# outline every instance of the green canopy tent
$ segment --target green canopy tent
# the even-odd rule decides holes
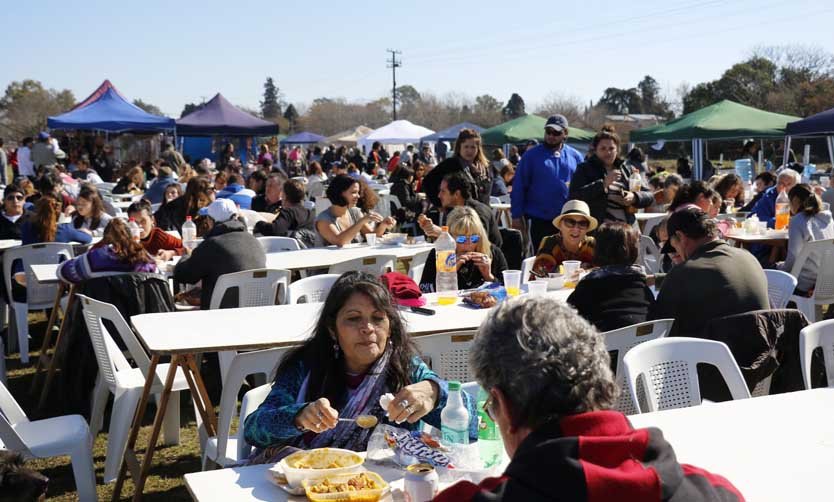
[[[522,143],[532,139],[541,141],[544,135],[545,118],[535,115],[525,115],[485,130],[481,133],[482,143],[486,145],[498,145]],[[568,143],[589,143],[593,138],[595,133],[575,127],[569,127]]]
[[[714,104],[680,117],[665,124],[632,131],[630,135],[630,142],[687,141],[692,141],[693,158],[695,165],[695,175],[697,179],[701,178],[703,162],[703,140],[710,140],[744,138],[784,138],[787,124],[800,119],[796,117],[768,112],[727,100],[723,100]]]

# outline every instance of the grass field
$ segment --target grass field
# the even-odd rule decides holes
[[[144,501],[191,501],[183,479],[184,474],[201,470],[199,446],[194,418],[194,412],[188,392],[183,392],[181,407],[182,420],[180,445],[159,446],[155,453],[151,474],[146,483]],[[28,393],[34,374],[34,363],[39,352],[32,352],[29,365],[21,366],[18,354],[7,355],[8,385],[11,391],[31,420],[62,414],[48,403],[44,410],[36,410],[38,396]],[[27,466],[40,472],[49,478],[48,501],[68,502],[77,500],[75,493],[75,486],[69,457],[57,457],[46,459],[29,460]],[[109,407],[103,423],[105,431],[98,434],[94,446],[94,459],[97,478],[98,500],[111,500],[115,483],[102,484],[107,438],[106,430],[109,419]],[[38,313],[31,316],[30,331],[32,338],[29,346],[34,349],[40,347],[46,319],[43,314]],[[139,439],[139,447],[143,451],[147,444],[155,407],[150,406]],[[219,402],[219,387],[211,377],[206,379],[214,403]],[[121,500],[130,500],[133,494],[133,484],[129,479],[123,488]],[[203,370],[217,374],[216,365],[206,361]]]

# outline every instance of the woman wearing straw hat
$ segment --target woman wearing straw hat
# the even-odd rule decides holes
[[[598,222],[590,213],[589,206],[582,200],[569,200],[563,207],[561,213],[553,220],[553,224],[560,232],[544,238],[540,244],[532,270],[534,276],[545,276],[549,273],[558,272],[559,266],[566,260],[577,260],[582,262],[583,266],[590,265],[593,260],[595,242],[593,237],[586,235],[598,227]]]

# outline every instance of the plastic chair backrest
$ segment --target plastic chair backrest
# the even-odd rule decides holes
[[[399,210],[402,206],[402,205],[399,199],[396,195],[391,195],[387,196],[389,197],[390,204],[394,206],[395,210]]]
[[[644,225],[642,232],[643,235],[649,235],[652,229],[667,217],[666,215],[662,215],[648,219]]]
[[[834,320],[827,320],[814,323],[801,330],[800,335],[800,356],[804,382],[806,389],[811,389],[812,375],[811,371],[812,355],[815,349],[821,348],[822,352],[828,387],[834,387]]]
[[[720,342],[696,338],[676,337],[657,339],[632,348],[623,358],[623,368],[631,396],[638,411],[649,412],[700,405],[701,397],[697,373],[697,365],[703,363],[710,364],[716,367],[724,379],[733,399],[749,398],[750,394],[741,372],[728,347]],[[642,410],[638,398],[638,380],[641,376],[644,386],[647,410]]]
[[[237,446],[238,446],[237,459],[243,459],[248,458],[251,453],[252,447],[245,441],[244,424],[246,418],[252,413],[265,401],[272,389],[272,384],[270,383],[255,388],[245,393],[241,401],[241,405],[239,419],[238,437]]]
[[[328,198],[324,196],[316,196],[315,199],[315,209],[317,215],[321,214],[327,210],[332,204]]]
[[[526,258],[522,261],[521,274],[522,284],[528,284],[530,281],[530,277],[536,257],[537,256],[534,256]]]
[[[797,284],[797,278],[786,272],[769,269],[764,270],[767,281],[769,301],[771,309],[782,309],[786,308],[788,302],[793,294]]]
[[[632,348],[649,341],[665,337],[671,329],[675,319],[662,319],[641,323],[602,333],[608,353],[615,352],[617,356],[612,355],[612,359],[616,357],[616,371],[615,378],[620,390],[620,395],[615,409],[627,415],[635,414],[638,410],[627,390],[623,368],[623,358]]]
[[[645,235],[641,235],[639,241],[639,253],[638,264],[642,265],[648,274],[654,274],[660,271],[660,267],[662,259],[660,250],[651,237]]]
[[[369,273],[377,277],[387,272],[395,270],[395,266],[397,261],[397,256],[393,255],[370,255],[350,260],[332,265],[329,270],[329,274],[341,274],[350,271],[360,271]]]
[[[258,237],[257,239],[263,248],[265,253],[271,253],[296,250],[302,249],[299,243],[296,239],[289,237],[271,236],[269,237]]]
[[[303,303],[312,303],[324,301],[332,286],[340,276],[339,274],[324,274],[301,279],[290,284],[288,291],[288,304]]]
[[[474,380],[474,375],[469,364],[469,350],[473,342],[476,331],[462,331],[415,337],[413,339],[424,358],[428,359],[427,363],[443,380],[453,380],[461,382],[468,382]]]
[[[314,183],[309,183],[306,187],[307,194],[310,198],[315,199],[319,197],[323,196],[325,191],[323,183],[318,181],[312,182]],[[314,203],[311,209],[316,208]]]
[[[233,359],[227,371],[220,400],[220,408],[217,431],[217,459],[225,456],[232,419],[237,407],[237,399],[239,391],[246,377],[253,374],[265,374],[268,380],[272,380],[272,375],[283,357],[292,347],[279,348],[238,353]],[[242,420],[238,426],[243,427]]]
[[[314,202],[310,200],[305,200],[301,203],[303,207],[309,210],[315,210],[316,208],[315,202]]]
[[[214,288],[209,307],[212,310],[220,308],[223,299],[229,289],[237,288],[237,308],[275,305],[284,303],[279,296],[279,290],[283,289],[283,300],[286,300],[288,285],[291,279],[290,271],[275,269],[257,269],[225,274],[219,277]]]
[[[57,264],[64,260],[60,258],[69,259],[73,257],[73,250],[71,245],[67,243],[39,243],[7,249],[3,253],[3,273],[7,291],[11,291],[11,281],[12,267],[15,261],[21,260],[26,277],[26,303],[30,305],[30,309],[34,306],[41,306],[46,307],[51,306],[54,301],[58,284],[39,284],[31,270],[31,265],[40,264]]]
[[[136,364],[147,377],[150,365],[150,358],[123,316],[114,305],[78,294],[77,299],[81,303],[88,329],[92,333],[94,328],[106,333],[108,338],[113,341],[112,335],[105,329],[102,321],[110,321]],[[114,341],[115,350],[118,354],[112,352],[114,360],[119,357],[124,360],[123,354]],[[117,366],[120,371],[123,367],[120,361]]]
[[[496,196],[490,196],[489,201],[489,203],[490,205],[495,204],[500,204],[501,202],[500,198]]]
[[[0,441],[5,449],[18,452],[27,457],[32,457],[31,453],[21,437],[14,429],[16,425],[30,422],[24,412],[5,385],[0,381]]]
[[[806,242],[802,250],[797,258],[791,271],[791,275],[798,278],[804,266],[806,260],[811,259],[816,259],[817,263],[817,280],[814,288],[813,299],[816,304],[827,304],[834,303],[834,238]]]
[[[461,389],[469,394],[474,402],[477,402],[478,395],[481,389],[480,383],[474,381],[472,382],[462,383]]]
[[[419,284],[429,255],[431,253],[431,249],[422,251],[414,255],[411,260],[409,267],[408,274],[410,278]]]

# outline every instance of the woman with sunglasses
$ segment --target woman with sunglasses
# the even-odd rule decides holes
[[[563,206],[561,214],[553,220],[553,224],[560,232],[544,238],[540,245],[532,268],[533,272],[531,278],[545,276],[550,273],[558,273],[562,262],[568,260],[577,260],[583,263],[583,267],[588,267],[593,262],[595,239],[587,234],[597,228],[598,221],[590,213],[590,209],[586,203],[580,200],[570,200]]]
[[[459,289],[469,289],[476,288],[487,282],[502,282],[503,277],[502,272],[508,268],[506,260],[499,247],[490,243],[485,230],[477,213],[470,207],[462,206],[456,208],[449,213],[448,220],[449,233],[456,242],[456,249],[458,284]],[[431,250],[429,254],[420,283],[420,287],[423,292],[430,293],[435,291],[436,272],[435,251]]]

